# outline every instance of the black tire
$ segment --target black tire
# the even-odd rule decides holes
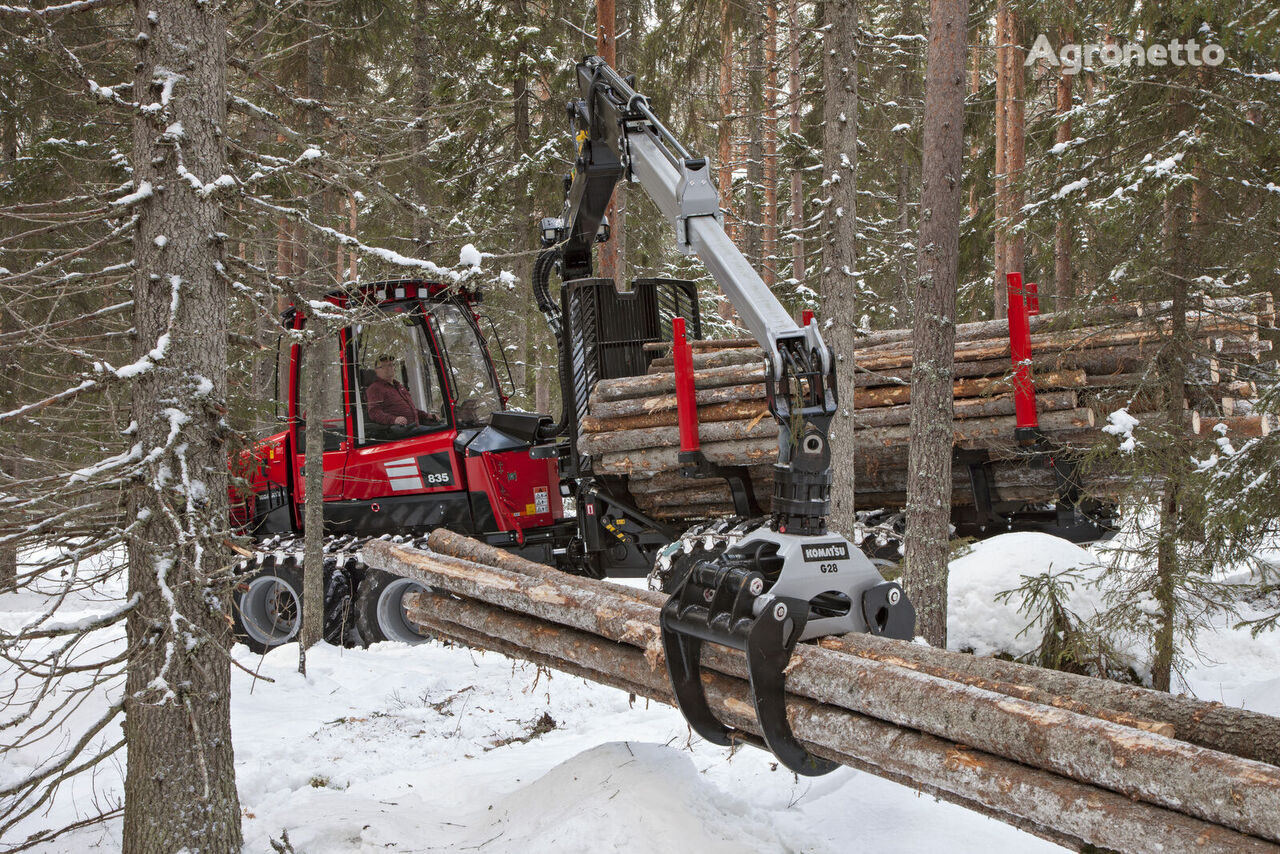
[[[301,629],[302,603],[302,573],[293,558],[286,558],[278,566],[272,561],[236,585],[233,597],[233,615],[235,636],[259,654],[296,639]]]
[[[365,643],[393,641],[415,644],[429,640],[431,635],[424,633],[418,626],[407,619],[402,598],[409,593],[424,591],[430,589],[416,581],[369,568],[365,573],[355,600],[356,626]]]

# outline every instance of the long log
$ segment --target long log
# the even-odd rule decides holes
[[[693,485],[705,482],[699,479],[685,477],[677,471],[664,471],[662,472],[641,472],[631,475],[628,481],[628,488],[634,493],[649,493],[664,490],[676,490],[689,488]],[[773,462],[748,468],[748,473],[753,481],[770,481],[773,477]],[[712,478],[711,482],[723,482]]]
[[[430,598],[428,594],[415,594],[407,598],[414,618],[430,633],[477,649],[489,650],[622,690],[628,694],[675,706],[675,698],[662,675],[649,666],[642,654],[630,647],[613,644],[595,635],[545,623],[467,600]],[[931,737],[882,725],[873,719],[865,719],[867,728],[882,728],[878,738],[865,740],[862,747],[844,744],[846,737],[841,729],[831,735],[831,746],[808,742],[806,746],[824,757],[890,780],[1014,826],[1063,846],[1080,847],[1087,840],[1043,826],[1017,814],[1005,812],[970,796],[972,789],[991,788],[1007,797],[1015,781],[1022,786],[1057,792],[1058,778],[1008,763],[1009,772],[1000,777],[997,764],[972,786],[954,786],[964,793],[947,791],[928,781],[942,773],[950,774],[986,757],[959,746],[949,746],[939,740],[933,761],[917,763],[884,757],[885,766],[876,764],[883,752],[879,746],[905,739],[913,746]],[[749,686],[739,680],[709,676],[708,701],[722,720],[734,720],[739,729],[760,736],[758,724],[739,712],[750,703]],[[1127,806],[1120,801],[1121,809],[1136,812],[1135,825],[1153,820],[1145,805]],[[966,759],[962,766],[946,762],[948,753]],[[1085,791],[1083,801],[1094,811],[1092,792]],[[807,728],[799,729],[800,737],[819,738]],[[1204,827],[1216,836],[1222,829],[1208,825]],[[1210,851],[1233,849],[1210,847]],[[1174,814],[1174,823],[1184,818]]]
[[[700,339],[688,341],[694,351],[719,350],[750,348],[759,348],[760,342],[753,338],[727,338],[723,339]],[[643,350],[647,352],[661,352],[670,353],[671,342],[650,342],[643,345]]]
[[[1107,709],[1146,720],[1172,723],[1177,740],[1280,767],[1280,718],[1214,702],[995,658],[985,658],[898,640],[856,633],[823,639],[820,644],[857,657],[884,661],[908,669],[917,669],[963,683],[972,678],[1003,685],[1028,686],[1096,708]],[[445,555],[536,577],[567,578],[553,569],[442,528],[428,537],[431,548]],[[611,586],[613,590],[640,603],[660,607],[667,599],[661,592]]]
[[[1193,840],[1198,852],[1275,852],[1277,846],[1197,820],[940,739],[793,696],[788,704],[793,730],[809,749],[824,757],[924,791],[1058,843],[1077,848],[1091,846],[1134,852],[1165,852],[1179,850]],[[664,675],[638,650],[614,644],[595,635],[546,623],[468,601],[420,594],[410,602],[411,616],[432,631],[472,646],[501,652],[671,705],[675,701]],[[711,672],[704,681],[709,704],[719,718],[740,729],[759,735],[746,682]]]
[[[677,425],[677,412],[673,409],[646,413],[608,418],[589,415],[581,419],[580,426],[583,433],[595,433]],[[762,400],[747,400],[697,407],[698,422],[704,423],[739,420],[749,421],[761,417],[769,417],[766,402]]]
[[[1011,759],[1272,840],[1280,840],[1280,769],[1056,708],[1050,708],[875,661],[840,655],[809,645],[794,655],[787,676],[791,692],[1004,756]],[[629,597],[614,585],[557,575],[554,569],[533,564],[530,576],[375,541],[366,547],[366,560],[379,568],[466,596],[654,651],[660,649],[656,606]],[[709,668],[734,676],[746,676],[741,656],[710,647],[705,654]],[[432,535],[438,545],[453,534],[439,531]]]
[[[692,365],[695,370],[707,368],[763,362],[764,358],[763,351],[757,347],[716,351],[695,352],[692,356]],[[669,372],[673,370],[674,360],[672,356],[663,356],[650,362],[648,373]]]
[[[955,341],[962,342],[980,339],[995,338],[1009,333],[1008,321],[1003,319],[955,324]],[[912,334],[912,329],[893,329],[873,332],[855,339],[855,348],[860,351],[885,345],[902,344],[910,342]],[[1050,328],[1061,328],[1069,325],[1070,321],[1066,316],[1056,313],[1046,313],[1030,317],[1029,324],[1032,332]]]
[[[1033,666],[1000,658],[987,658],[857,632],[837,638],[823,638],[819,644],[859,658],[869,658],[954,681],[983,686],[1019,698],[1019,691],[1029,687],[1094,709],[1093,716],[1106,717],[1100,709],[1144,720],[1171,723],[1178,740],[1280,767],[1280,718],[1228,705],[1086,676]],[[552,568],[449,531],[441,530],[431,536],[430,547],[443,554],[524,575],[560,577]],[[615,588],[623,596],[661,608],[667,595],[634,588]]]
[[[1172,725],[1175,738],[1243,758],[1280,766],[1280,718],[1218,703],[1047,669],[1001,659],[987,658],[888,639],[855,634],[821,640],[821,644],[850,654],[879,660],[969,684],[992,682],[1032,687],[1050,694],[1064,696],[1086,704]]]
[[[647,448],[658,448],[680,445],[679,427],[669,426],[584,434],[579,438],[578,447],[582,453],[593,454],[616,453]],[[749,421],[738,420],[701,424],[698,431],[702,441],[709,442],[740,441],[776,437],[780,431],[777,422],[771,417],[762,414]]]
[[[997,416],[986,418],[972,418],[954,421],[955,444],[960,445],[979,443],[993,439],[1012,439],[1015,427],[1015,418],[1011,416]],[[1064,411],[1043,413],[1039,419],[1043,431],[1064,432],[1094,428],[1095,418],[1093,411],[1084,407]],[[859,431],[857,440],[860,445],[876,445],[885,446],[905,444],[910,441],[911,429],[909,424],[884,427],[874,427]]]
[[[592,398],[589,404],[590,415],[599,418],[616,418],[665,411],[675,411],[677,406],[675,393],[611,401],[606,401]],[[762,383],[696,389],[695,399],[698,406],[715,405],[740,401],[760,401],[765,399],[765,390]]]
[[[1206,435],[1218,432],[1218,424],[1226,428],[1225,436],[1229,439],[1248,438],[1257,438],[1269,435],[1276,427],[1274,416],[1266,414],[1255,414],[1251,415],[1219,416],[1201,416],[1199,435]]]
[[[893,385],[857,388],[853,396],[855,409],[904,404],[911,401],[911,386]],[[953,384],[953,398],[960,399],[996,395],[1013,391],[1012,378],[1003,376],[959,379]],[[1086,386],[1086,373],[1080,369],[1045,373],[1034,377],[1037,390],[1082,388]]]
[[[1048,468],[1010,462],[1002,462],[993,466],[988,473],[994,500],[1052,502],[1057,484],[1055,473]],[[641,480],[631,482],[628,487],[636,500],[655,507],[679,507],[684,504],[719,502],[726,505],[730,502],[730,492],[724,481],[719,479],[694,480],[685,478],[684,482],[651,484]],[[905,496],[908,472],[904,468],[880,469],[874,474],[858,474],[857,506],[862,507],[888,503],[888,494]],[[1089,477],[1082,485],[1087,493],[1092,495],[1117,493],[1131,480],[1119,475],[1106,475],[1098,473]],[[968,471],[956,465],[952,471],[953,504],[969,506],[973,503]],[[752,482],[758,495],[768,499],[773,485],[770,473],[763,476],[753,476]]]
[[[1158,323],[1129,328],[1092,327],[1064,332],[1050,332],[1031,335],[1032,352],[1041,354],[1058,351],[1110,348],[1157,340],[1167,340],[1167,324]],[[955,351],[955,361],[988,360],[1009,357],[1009,341],[1005,338],[963,342],[957,345]],[[912,356],[909,349],[900,347],[882,352],[860,352],[857,357],[857,363],[870,370],[879,370],[910,365]],[[1226,334],[1246,327],[1246,321],[1209,317],[1196,319],[1202,322],[1194,333],[1200,335]]]
[[[958,420],[981,417],[989,417],[1015,414],[1015,402],[1012,395],[1001,395],[993,397],[962,398],[954,401],[954,417]],[[911,405],[905,404],[894,406],[882,406],[853,410],[852,415],[855,429],[906,424],[910,422]],[[1036,398],[1037,408],[1040,413],[1078,408],[1078,399],[1076,391],[1051,391],[1039,393]]]
[[[700,482],[694,481],[700,485],[678,490],[667,490],[637,493],[633,491],[634,498],[644,507],[681,507],[700,504],[720,503],[727,506],[732,502],[729,489],[723,480],[705,480]],[[772,493],[772,482],[760,482],[752,481],[753,492],[758,500],[768,501]]]
[[[609,401],[674,393],[674,373],[624,377],[599,381],[591,392],[592,400]],[[693,373],[695,388],[708,388],[759,383],[764,382],[765,370],[762,365],[739,365],[701,370]]]
[[[700,495],[697,500],[677,499],[651,495],[636,497],[637,505],[655,518],[668,521],[713,519],[736,515],[736,511],[727,494],[719,499],[710,499]],[[907,501],[906,489],[887,491],[882,489],[859,489],[855,496],[855,509],[859,511],[898,509],[905,508]],[[1039,487],[1025,486],[999,487],[992,496],[993,502],[1034,503],[1050,503],[1056,501],[1056,493],[1052,484]],[[1087,483],[1084,493],[1094,498],[1116,500],[1125,492],[1127,484],[1105,483]],[[969,486],[954,486],[949,503],[954,507],[972,507],[975,503],[973,492]],[[771,510],[771,494],[757,491],[757,497],[763,511]]]
[[[593,471],[600,474],[629,474],[635,471],[665,471],[679,468],[678,443],[669,447],[657,448],[648,448],[624,452],[603,454],[593,459]],[[777,459],[777,438],[756,439],[737,441],[703,443],[701,449],[710,461],[730,465],[755,465]]]

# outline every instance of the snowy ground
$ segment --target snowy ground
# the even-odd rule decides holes
[[[810,781],[776,769],[767,754],[748,749],[734,754],[692,738],[677,712],[586,681],[504,658],[432,643],[416,647],[386,644],[362,651],[323,646],[308,655],[309,678],[296,674],[296,651],[288,647],[261,658],[238,646],[236,660],[275,682],[256,681],[240,670],[233,673],[233,728],[247,852],[271,852],[285,833],[297,854],[397,851],[574,852],[657,850],[672,852],[946,852],[1049,851],[1061,849],[985,818],[850,768]],[[953,563],[951,632],[959,646],[1025,644],[1015,604],[993,606],[993,593],[1018,586],[1020,575],[1094,561],[1085,550],[1041,535],[1021,534],[991,539]],[[1201,640],[1206,660],[1187,675],[1198,695],[1280,715],[1280,634],[1255,639],[1222,627]],[[61,797],[43,826],[120,796],[122,767],[118,764]],[[119,822],[79,832],[38,852],[119,851]],[[38,602],[0,596],[0,625],[12,629]],[[84,612],[105,606],[84,600]]]

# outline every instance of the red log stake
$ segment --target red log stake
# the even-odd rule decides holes
[[[700,450],[697,409],[692,362],[692,348],[686,338],[686,327],[685,318],[675,317],[672,322],[673,326],[673,362],[681,452],[694,452]]]
[[[1031,373],[1031,349],[1029,315],[1029,308],[1025,299],[1021,273],[1007,273],[1009,299],[1008,320],[1013,372],[1016,424],[1016,431],[1031,431],[1039,428],[1034,384]]]

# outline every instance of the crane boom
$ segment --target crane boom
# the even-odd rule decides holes
[[[718,193],[712,181],[709,160],[690,153],[650,109],[647,99],[600,57],[589,57],[576,66],[581,98],[568,105],[579,147],[561,218],[544,223],[544,243],[559,245],[562,277],[567,280],[591,276],[593,243],[608,237],[604,214],[616,183],[624,177],[639,185],[673,226],[680,250],[701,260],[766,353],[766,389],[770,410],[779,425],[779,455],[775,476],[773,523],[778,530],[807,534],[824,533],[830,484],[829,426],[838,404],[833,355],[815,324],[798,325],[725,232]]]

